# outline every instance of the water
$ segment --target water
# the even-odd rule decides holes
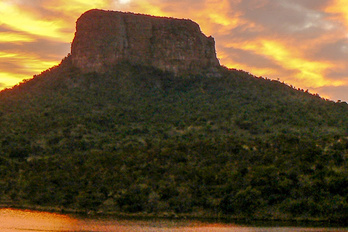
[[[293,227],[271,227],[267,226],[257,227],[243,225],[219,223],[212,223],[187,220],[130,220],[105,218],[101,219],[95,218],[84,218],[68,215],[59,214],[26,210],[6,209],[0,209],[0,232],[75,232],[138,232],[181,232],[241,232],[343,232],[347,232],[348,228],[327,228]]]

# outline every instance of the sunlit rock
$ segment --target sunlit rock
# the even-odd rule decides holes
[[[165,71],[171,71],[178,75],[184,74],[213,73],[220,63],[216,57],[215,42],[213,38],[205,36],[201,31],[198,24],[190,20],[159,17],[130,13],[98,10],[90,10],[85,13],[77,20],[75,37],[73,41],[71,49],[72,61],[75,66],[86,72],[105,72],[112,66],[121,62],[128,62],[132,64],[138,64],[156,67]]]

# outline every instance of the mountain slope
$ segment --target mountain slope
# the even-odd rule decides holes
[[[193,75],[179,76],[150,67],[120,63],[104,74],[93,73],[83,74],[71,64],[68,56],[61,64],[11,89],[0,92],[0,133],[1,201],[7,204],[53,206],[89,210],[117,211],[122,212],[187,213],[205,215],[216,215],[221,214],[240,217],[305,218],[346,219],[348,215],[348,177],[347,173],[348,127],[348,107],[346,103],[335,103],[293,88],[279,82],[256,77],[242,71],[220,68],[218,76]]]

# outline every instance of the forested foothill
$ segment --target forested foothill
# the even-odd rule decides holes
[[[92,73],[84,74],[72,66],[68,56],[60,65],[0,93],[0,200],[3,206],[37,206],[100,212],[144,213],[158,215],[179,215],[218,216],[243,218],[348,220],[348,169],[347,165],[348,147],[348,105],[344,102],[333,102],[274,80],[253,76],[247,72],[221,67],[218,75],[188,75],[178,76],[149,67],[124,63],[111,68],[109,72],[102,74]]]

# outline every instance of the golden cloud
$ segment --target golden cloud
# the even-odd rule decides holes
[[[338,86],[345,83],[342,81],[334,81],[325,78],[326,69],[334,68],[335,64],[328,62],[311,60],[303,55],[298,48],[290,46],[283,41],[279,41],[267,39],[261,39],[253,41],[230,43],[228,46],[250,51],[256,54],[265,56],[274,61],[278,65],[286,70],[293,71],[296,73],[294,77],[285,77],[296,84],[316,88],[329,84]],[[257,72],[256,74],[262,76],[277,73],[276,70],[267,68],[255,68],[248,66],[247,67]]]
[[[7,88],[15,85],[22,81],[22,80],[26,78],[24,75],[13,73],[8,72],[4,72],[0,71],[0,83],[2,88]]]
[[[346,0],[335,0],[329,3],[331,4],[327,6],[325,10],[327,12],[334,14],[334,15],[333,19],[339,21],[340,21],[345,24],[345,25],[348,29],[348,5]]]
[[[129,9],[133,9],[131,10],[135,12],[140,12],[144,14],[166,17],[172,17],[175,16],[171,13],[173,12],[166,12],[166,11],[162,9],[165,8],[171,3],[169,2],[168,2],[160,4],[156,4],[152,3],[155,1],[147,0],[138,0],[138,1],[130,3]]]
[[[28,42],[32,42],[36,40],[32,37],[21,33],[9,32],[0,32],[0,43],[11,43]]]
[[[0,52],[0,63],[7,63],[14,64],[18,67],[14,73],[11,67],[1,67],[0,76],[0,83],[7,85],[4,87],[8,87],[18,83],[23,79],[27,79],[29,77],[34,73],[40,73],[45,70],[57,64],[57,61],[53,60],[43,60],[39,57],[34,54],[13,53],[5,52]]]
[[[33,12],[26,11],[15,5],[7,2],[0,2],[0,16],[1,14],[0,22],[8,27],[13,29],[19,31],[25,32],[32,35],[52,38],[58,40],[63,40],[65,41],[72,38],[68,37],[66,33],[62,32],[61,29],[66,27],[66,24],[63,19],[57,19],[53,21],[49,21],[42,19],[38,18]]]
[[[6,51],[0,51],[0,83],[6,87],[16,84],[22,80],[32,76],[33,74],[37,74],[59,63],[59,61],[54,58],[51,60],[43,59],[41,55],[32,52],[28,53],[28,50],[33,51],[34,42],[41,40],[49,41],[64,42],[68,43],[72,41],[75,21],[83,12],[92,8],[108,8],[108,1],[103,1],[97,0],[93,1],[77,0],[66,1],[58,0],[60,1],[53,0],[43,1],[41,5],[26,5],[16,1],[8,0],[0,2],[0,24],[4,28],[0,35],[0,44],[7,47]],[[12,48],[10,44],[21,44],[22,49]],[[48,12],[37,13],[37,8],[43,9]],[[43,55],[50,57],[49,50],[46,50],[48,54]],[[51,57],[58,57],[55,54]],[[70,17],[67,15],[73,15]]]
[[[77,17],[84,12],[91,9],[98,8],[109,8],[110,4],[110,1],[106,0],[71,0],[67,1],[63,0],[56,0],[52,1],[53,0],[43,3],[44,8],[48,9],[53,11],[60,12],[65,15],[71,15],[71,14]]]

